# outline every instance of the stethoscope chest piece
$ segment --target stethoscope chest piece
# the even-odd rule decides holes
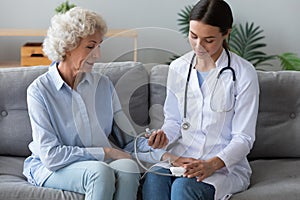
[[[190,127],[190,123],[186,121],[188,120],[185,119],[184,118],[181,126],[183,130],[188,130]]]

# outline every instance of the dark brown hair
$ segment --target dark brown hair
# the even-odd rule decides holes
[[[200,21],[206,24],[213,26],[219,27],[220,31],[223,35],[227,34],[228,30],[232,28],[233,21],[233,17],[231,9],[229,5],[223,0],[200,0],[193,8],[190,13],[190,21],[193,20]],[[223,42],[223,47],[227,49],[228,49],[228,45],[225,39]]]

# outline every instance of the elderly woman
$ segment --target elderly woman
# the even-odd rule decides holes
[[[54,63],[49,67],[49,71],[37,78],[28,88],[27,95],[28,109],[32,127],[32,134],[33,140],[29,145],[32,155],[27,158],[24,163],[24,174],[30,183],[34,185],[77,192],[85,195],[85,199],[91,200],[122,199],[136,199],[140,175],[137,164],[131,158],[130,154],[112,147],[108,139],[112,126],[114,114],[122,110],[116,93],[110,80],[105,76],[89,71],[100,55],[99,47],[107,30],[106,24],[101,16],[91,11],[76,7],[63,14],[58,14],[53,17],[47,35],[43,44],[43,51]]]

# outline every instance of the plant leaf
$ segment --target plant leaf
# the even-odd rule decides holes
[[[277,56],[281,62],[281,65],[282,69],[287,70],[300,70],[300,58],[294,53],[286,52],[288,53],[285,53],[278,55]]]
[[[66,0],[66,1],[62,3],[57,7],[55,8],[55,12],[58,13],[64,13],[71,9],[72,8],[76,6],[75,4],[70,4],[68,0]]]
[[[187,37],[189,33],[189,21],[190,13],[193,7],[191,6],[193,5],[189,5],[185,6],[183,9],[182,8],[178,14],[179,18],[177,19],[179,27],[182,27],[178,30],[182,33]]]
[[[250,62],[256,67],[258,65],[265,64],[269,64],[265,62],[272,59],[274,59],[274,56],[268,56],[263,52],[259,50],[267,45],[261,41],[265,38],[262,34],[263,30],[258,26],[254,26],[254,22],[250,23],[246,22],[244,26],[240,24],[239,25],[235,25],[233,26],[230,38],[229,45],[230,49],[237,54]]]

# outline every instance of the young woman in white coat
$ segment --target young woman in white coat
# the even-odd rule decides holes
[[[257,74],[252,64],[230,51],[226,42],[231,30],[233,22],[231,7],[223,0],[201,0],[193,8],[190,14],[189,40],[192,50],[171,63],[169,70],[167,86],[167,95],[164,108],[165,120],[161,130],[157,130],[156,133],[165,133],[168,141],[168,147],[161,160],[170,160],[170,164],[154,168],[161,173],[170,174],[169,166],[185,167],[185,172],[182,177],[164,176],[149,172],[146,176],[143,188],[143,200],[156,199],[162,200],[203,199],[207,200],[214,199],[227,199],[233,194],[247,189],[250,182],[251,169],[246,157],[252,148],[255,137],[255,129],[258,110],[259,96],[259,88]],[[154,134],[149,139],[149,144],[153,146]]]

